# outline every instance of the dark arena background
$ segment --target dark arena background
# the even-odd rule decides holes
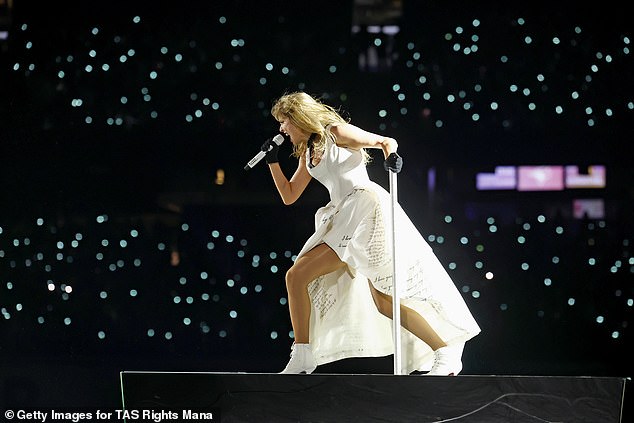
[[[617,2],[579,3],[380,0],[300,1],[37,1],[0,0],[0,407],[121,408],[120,371],[278,373],[286,364],[293,339],[283,276],[312,230],[314,210],[327,202],[327,190],[313,180],[304,196],[292,206],[283,206],[264,162],[247,171],[242,169],[279,125],[269,114],[273,101],[285,92],[303,90],[340,109],[357,126],[398,139],[405,166],[399,176],[399,200],[453,278],[483,330],[465,347],[463,375],[569,376],[630,378],[634,370],[634,177],[631,146],[634,139],[633,15]],[[319,367],[317,374],[391,374],[393,357],[342,361]],[[377,149],[369,166],[370,177],[387,188],[388,177]],[[290,177],[296,163],[283,143],[280,163]]]

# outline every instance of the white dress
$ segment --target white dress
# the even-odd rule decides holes
[[[312,306],[310,324],[310,342],[317,365],[352,357],[378,357],[393,354],[392,321],[378,312],[370,292],[368,280],[381,292],[392,296],[392,263],[390,219],[391,202],[389,193],[381,186],[370,180],[360,151],[340,147],[328,139],[325,151],[319,163],[312,168],[310,164],[310,152],[306,151],[308,172],[328,189],[331,201],[316,211],[315,219],[315,233],[306,241],[297,258],[323,242],[331,247],[347,267],[320,277],[309,284],[308,289]],[[448,345],[462,344],[479,333],[480,329],[452,280],[427,243],[400,206],[396,208],[397,256],[399,283],[403,304],[419,312]],[[429,370],[433,359],[433,352],[429,346],[403,328],[401,335],[402,374],[408,374],[415,370]]]

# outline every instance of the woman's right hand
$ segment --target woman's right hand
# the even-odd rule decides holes
[[[261,151],[267,152],[266,153],[265,159],[268,164],[277,163],[279,162],[278,157],[279,145],[273,141],[273,138],[269,138],[261,147]]]

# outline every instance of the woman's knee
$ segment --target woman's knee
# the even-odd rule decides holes
[[[309,284],[305,280],[304,273],[300,267],[294,264],[292,267],[287,270],[285,279],[286,285],[288,291],[293,291],[297,289],[303,289]]]
[[[319,244],[303,256],[297,259],[286,274],[286,284],[288,289],[298,289],[305,290],[310,282],[322,275],[324,275],[346,266],[329,246],[325,244]]]

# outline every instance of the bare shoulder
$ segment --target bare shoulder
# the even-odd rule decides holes
[[[335,136],[337,146],[345,147],[358,148],[357,144],[357,140],[364,135],[365,131],[358,127],[354,125],[347,123],[338,123],[330,128],[331,133]]]
[[[398,145],[395,139],[370,132],[349,123],[344,123],[331,128],[331,132],[335,137],[338,146],[356,150],[364,148],[379,148],[383,150],[386,156],[396,151]]]
[[[352,128],[354,128],[354,125],[347,123],[335,123],[330,125],[330,132],[337,137],[343,137],[348,136]]]

